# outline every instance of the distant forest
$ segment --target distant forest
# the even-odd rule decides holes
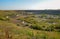
[[[60,10],[24,10],[27,12],[32,12],[36,14],[60,14]]]
[[[34,14],[55,14],[59,15],[60,14],[60,10],[0,10],[1,11],[8,11],[6,12],[10,11],[14,11],[18,13],[22,12],[26,12],[24,13],[29,12],[30,12]]]

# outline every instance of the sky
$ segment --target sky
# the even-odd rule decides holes
[[[0,10],[38,10],[51,9],[60,9],[60,0],[0,0]]]

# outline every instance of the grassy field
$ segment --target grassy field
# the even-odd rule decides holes
[[[31,12],[27,13],[23,11],[23,14],[22,12],[10,11],[0,11],[0,39],[60,39],[60,15],[54,15],[50,14],[52,15],[46,14],[42,14],[36,15],[38,14],[31,14],[33,13],[29,14]],[[25,13],[27,14],[24,14]]]

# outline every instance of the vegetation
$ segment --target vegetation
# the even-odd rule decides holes
[[[33,14],[33,12],[17,11],[13,10],[8,11],[4,11],[0,10],[0,39],[60,39],[60,16],[55,14],[54,15],[52,14]],[[23,12],[23,13],[22,14],[22,12]],[[29,14],[30,13],[32,14]]]

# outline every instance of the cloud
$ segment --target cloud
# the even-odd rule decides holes
[[[34,4],[36,5],[32,5],[31,8],[32,9],[60,9],[60,0],[48,0],[44,2],[39,3],[41,2]]]

